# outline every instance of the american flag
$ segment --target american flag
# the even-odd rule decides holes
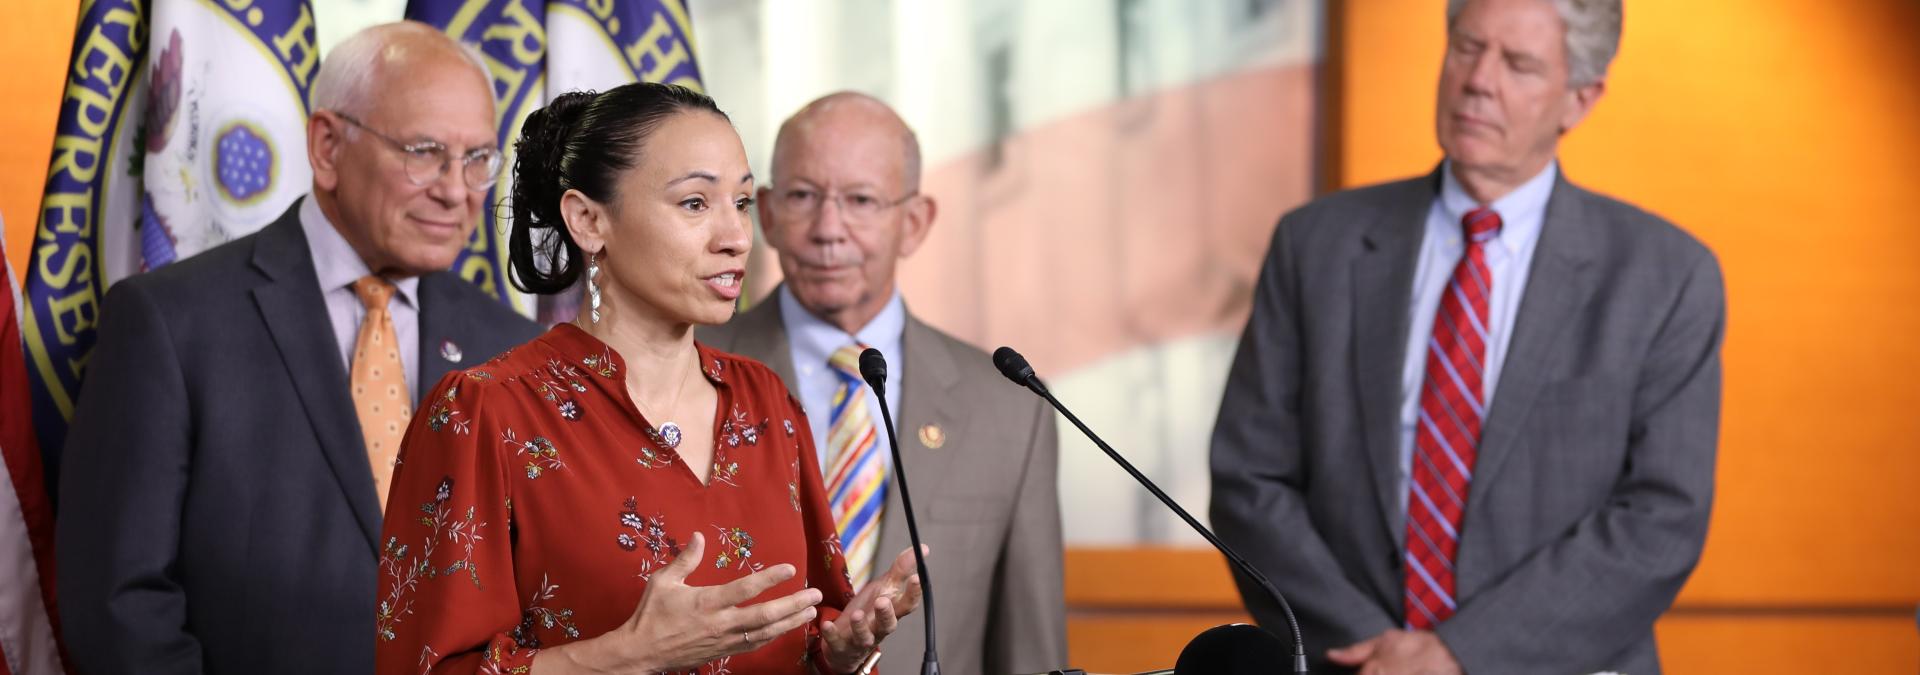
[[[5,268],[5,293],[0,294],[0,457],[0,541],[0,675],[56,675],[64,671],[56,637],[53,586],[53,507],[45,489],[41,455],[33,432],[25,357],[19,326],[19,296],[11,266]],[[4,259],[4,245],[0,243],[0,259]]]

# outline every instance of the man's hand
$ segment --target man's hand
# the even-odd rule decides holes
[[[1389,630],[1378,636],[1344,648],[1329,650],[1327,656],[1333,662],[1340,665],[1358,668],[1359,675],[1462,675],[1463,671],[1445,644],[1433,632]]]

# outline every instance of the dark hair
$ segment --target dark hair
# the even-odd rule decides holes
[[[582,274],[583,253],[568,229],[560,211],[561,197],[572,188],[601,203],[613,203],[617,175],[638,163],[642,144],[665,120],[682,111],[705,111],[727,118],[710,97],[682,86],[642,82],[623,85],[603,92],[579,91],[565,93],[526,118],[516,145],[512,189],[509,201],[512,217],[509,250],[512,282],[523,292],[552,295],[573,286]]]

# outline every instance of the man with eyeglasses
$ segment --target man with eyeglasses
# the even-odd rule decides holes
[[[104,301],[99,334],[65,448],[57,529],[58,587],[67,645],[78,671],[94,675],[125,673],[366,673],[374,668],[375,585],[384,497],[402,436],[421,397],[447,372],[479,363],[537,334],[537,326],[448,271],[475,226],[500,166],[490,79],[479,62],[455,42],[422,23],[399,23],[364,30],[332,49],[314,80],[306,151],[313,171],[312,193],[263,230],[162,269],[117,283]],[[508,536],[500,522],[482,536]]]
[[[814,101],[782,124],[773,153],[772,185],[759,190],[761,230],[777,253],[785,281],[770,298],[726,325],[700,330],[702,342],[763,361],[775,369],[807,410],[855,586],[863,583],[877,553],[910,546],[877,403],[857,372],[857,353],[868,347],[878,348],[890,362],[886,395],[898,423],[902,460],[912,481],[923,542],[930,547],[930,582],[939,588],[938,651],[945,673],[1045,672],[1066,662],[1060,516],[1057,495],[1057,443],[1053,414],[1032,397],[1009,396],[986,354],[916,319],[908,311],[896,285],[896,265],[919,248],[934,221],[936,202],[919,191],[921,164],[917,137],[885,103],[858,93],[837,93]],[[880,663],[881,672],[914,672],[924,650],[923,614],[901,620]],[[885,490],[861,489],[884,481]]]

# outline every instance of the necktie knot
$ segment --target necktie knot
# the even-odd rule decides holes
[[[1462,221],[1463,233],[1470,243],[1484,244],[1499,234],[1502,226],[1502,220],[1499,213],[1490,208],[1483,207],[1473,209],[1463,216]]]
[[[843,374],[850,376],[857,381],[863,381],[859,363],[859,356],[869,347],[863,344],[853,343],[842,347],[834,352],[829,359],[829,366]]]
[[[357,280],[351,285],[357,297],[369,311],[384,311],[387,307],[389,301],[395,291],[395,286],[389,281],[377,275],[368,275]]]

